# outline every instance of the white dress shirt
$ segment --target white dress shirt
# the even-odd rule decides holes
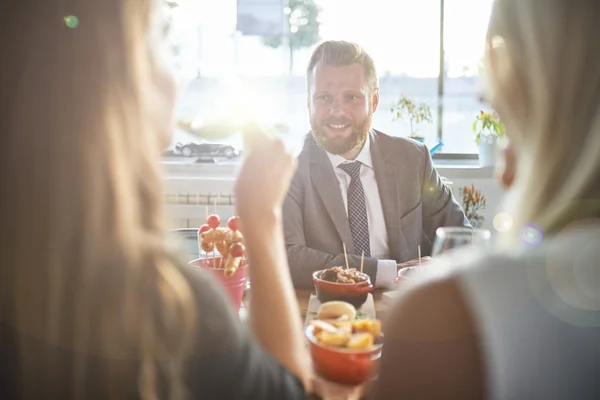
[[[360,177],[363,187],[365,195],[365,200],[369,229],[370,247],[371,257],[378,259],[376,281],[376,286],[389,288],[394,286],[394,281],[397,274],[397,262],[394,260],[389,260],[389,250],[387,233],[384,215],[372,161],[370,149],[370,137],[368,137],[361,151],[354,160],[347,160],[339,155],[334,155],[327,152],[328,156],[340,185],[339,185],[347,214],[347,206],[348,202],[347,197],[348,189],[351,179],[349,175],[337,166],[346,163],[350,163],[354,161],[358,161],[362,163]]]

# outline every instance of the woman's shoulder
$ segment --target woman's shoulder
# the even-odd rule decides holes
[[[584,310],[600,310],[600,247],[599,243],[600,231],[597,225],[593,224],[564,230],[545,240],[527,242],[518,250],[496,249],[490,252],[458,251],[449,254],[433,262],[428,268],[431,272],[418,281],[406,286],[399,300],[405,309],[407,305],[421,303],[426,300],[431,306],[432,318],[452,314],[456,308],[461,308],[474,319],[489,326],[495,326],[496,322],[514,314],[514,310],[523,310],[523,315],[532,316],[539,312],[549,312],[560,319],[573,318]],[[443,318],[449,324],[454,324],[456,320]],[[590,315],[581,315],[584,320]],[[581,310],[574,314],[573,309]]]
[[[398,380],[397,374],[387,374],[384,367],[400,368],[397,360],[404,359],[403,367],[410,371],[426,365],[428,381],[455,382],[461,376],[467,383],[463,386],[483,390],[484,375],[505,369],[505,365],[518,365],[532,355],[524,338],[534,330],[538,341],[547,345],[544,351],[548,354],[557,349],[551,346],[575,331],[574,337],[582,338],[582,327],[595,327],[587,331],[587,341],[581,341],[582,350],[593,341],[600,325],[600,270],[600,249],[597,229],[578,229],[564,232],[539,244],[527,246],[519,252],[495,251],[490,253],[463,251],[448,254],[427,266],[430,272],[418,280],[403,285],[395,304],[389,312],[386,330],[387,357],[383,361],[380,380],[391,385]],[[445,386],[440,383],[438,387],[444,390],[442,398],[449,398],[448,393],[458,394],[454,398],[482,398],[476,395],[470,396],[457,392],[462,386],[456,384]],[[502,365],[490,364],[484,373],[484,364],[504,360]],[[444,360],[444,368],[438,369],[439,360]],[[515,351],[515,343],[522,344],[523,348]]]
[[[403,304],[397,309],[409,310],[411,304],[418,305],[416,309],[422,318],[427,316],[426,310],[423,306],[425,300],[431,306],[432,316],[450,315],[458,307],[466,308],[475,315],[492,313],[496,315],[531,300],[543,288],[550,287],[555,295],[564,300],[569,295],[568,302],[578,302],[583,307],[584,296],[580,299],[573,298],[573,293],[595,293],[595,298],[600,300],[600,246],[597,239],[600,235],[600,229],[595,225],[566,230],[541,242],[522,246],[520,250],[510,251],[497,248],[489,252],[471,250],[450,252],[431,262],[427,268],[427,273],[402,287],[397,301]],[[582,285],[588,288],[584,291]],[[600,308],[600,303],[595,305]]]
[[[587,269],[593,269],[600,268],[596,261],[600,259],[600,223],[582,224],[569,228],[564,229],[550,237],[544,238],[544,232],[538,227],[533,226],[527,230],[522,230],[518,241],[518,245],[513,248],[507,248],[496,246],[489,250],[460,249],[448,252],[432,262],[429,268],[430,272],[416,283],[422,285],[431,284],[435,282],[458,282],[470,279],[483,279],[498,280],[501,276],[512,277],[520,277],[525,273],[530,272],[535,269],[559,269],[573,268],[576,264],[580,269],[584,264]]]

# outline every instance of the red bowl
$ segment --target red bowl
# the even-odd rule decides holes
[[[344,301],[349,303],[358,309],[366,302],[369,293],[373,290],[373,286],[368,275],[362,274],[368,279],[362,282],[351,284],[336,283],[320,279],[319,276],[325,270],[320,270],[313,273],[312,275],[317,298],[322,303],[330,301]]]
[[[375,344],[370,350],[358,350],[338,348],[321,344],[314,335],[314,326],[310,325],[305,329],[305,334],[309,342],[311,356],[314,368],[317,374],[330,381],[347,385],[357,385],[365,382],[369,380],[377,369],[382,350],[383,344]]]

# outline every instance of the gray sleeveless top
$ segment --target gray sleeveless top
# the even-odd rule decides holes
[[[494,254],[468,262],[455,273],[479,330],[484,354],[490,399],[600,399],[600,228],[586,228],[564,233],[538,247],[525,250],[516,255]]]

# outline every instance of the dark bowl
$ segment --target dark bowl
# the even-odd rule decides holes
[[[368,279],[362,282],[351,284],[336,283],[323,280],[319,277],[323,270],[320,270],[313,273],[312,275],[317,298],[322,304],[329,301],[343,301],[351,304],[358,309],[366,302],[369,293],[374,289],[367,274],[362,274]]]

